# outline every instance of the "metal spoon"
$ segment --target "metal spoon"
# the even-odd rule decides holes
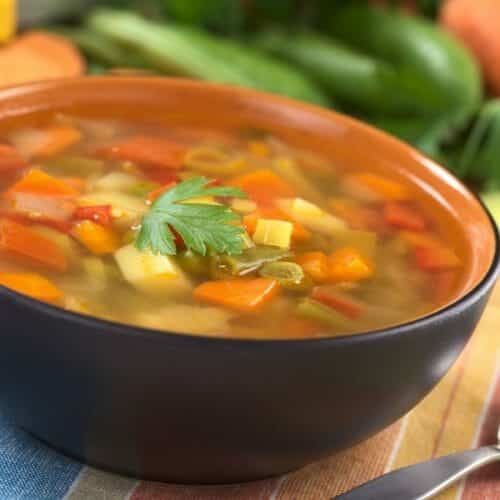
[[[472,450],[452,454],[436,459],[399,469],[384,475],[346,493],[337,497],[338,500],[425,500],[433,497],[469,473],[483,466],[496,461],[500,461],[500,426],[497,432],[497,445],[487,446]]]

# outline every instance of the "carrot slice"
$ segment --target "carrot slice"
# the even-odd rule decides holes
[[[158,168],[174,169],[178,169],[182,167],[185,154],[186,154],[186,148],[178,143],[163,138],[142,136],[134,136],[114,143],[112,145],[100,148],[96,151],[96,155],[106,159],[113,160],[130,161],[140,165]]]
[[[444,246],[440,246],[428,247],[422,246],[414,248],[415,257],[418,267],[423,270],[432,272],[433,271],[454,269],[461,266],[461,261],[452,250]]]
[[[316,283],[324,283],[328,281],[330,276],[328,257],[323,252],[315,251],[313,252],[307,252],[297,256],[295,261],[300,265],[301,265],[305,273]]]
[[[412,231],[421,231],[425,229],[426,225],[426,220],[418,211],[409,206],[400,203],[390,202],[385,204],[384,209],[384,218],[387,223],[395,227]]]
[[[219,305],[242,312],[254,312],[258,311],[265,305],[275,298],[279,291],[279,283],[275,280],[263,278],[255,279],[241,279],[218,281],[211,281],[203,283],[194,290],[194,297],[198,300]]]
[[[370,199],[373,201],[379,200],[386,201],[407,201],[410,197],[409,191],[403,184],[369,172],[362,172],[349,175],[345,179],[345,184],[349,190],[355,191],[351,194],[358,194],[363,199]]]
[[[26,193],[37,194],[47,196],[57,196],[74,197],[79,195],[78,191],[63,181],[52,176],[38,169],[33,168],[21,179],[10,188],[7,192],[7,196],[10,196],[16,193]]]
[[[382,216],[380,209],[363,205],[356,201],[348,199],[336,198],[329,201],[330,206],[333,208],[335,215],[346,221],[351,228],[363,230],[374,231],[382,235],[389,234],[392,230]]]
[[[375,271],[374,264],[362,255],[356,249],[348,247],[343,247],[332,253],[329,257],[329,277],[332,282],[352,282],[364,280],[372,277]]]
[[[111,228],[105,227],[89,220],[85,220],[76,224],[72,231],[72,235],[91,252],[97,255],[102,255],[114,253],[119,248],[121,244],[119,237]]]
[[[9,145],[5,144],[0,144],[0,172],[14,171],[25,168],[29,165],[26,161],[16,149]]]
[[[349,297],[347,295],[336,292],[330,290],[326,290],[322,287],[315,287],[312,292],[311,298],[335,310],[352,319],[357,319],[361,314],[363,309],[360,303]]]
[[[0,87],[17,85],[21,83],[78,76],[85,72],[84,60],[75,46],[64,38],[47,32],[39,31],[33,31],[16,38],[13,42],[0,49]]]
[[[237,187],[244,191],[251,199],[259,204],[266,205],[272,205],[277,198],[290,198],[295,197],[296,193],[294,188],[284,181],[276,174],[270,170],[262,169],[257,171],[233,178],[229,183],[229,185]]]
[[[33,153],[33,156],[37,158],[46,158],[60,153],[80,141],[82,135],[80,131],[70,126],[55,126],[43,130],[45,137],[45,139]]]
[[[62,292],[52,283],[44,277],[38,274],[32,273],[10,273],[0,272],[0,285],[4,286],[18,292],[39,300],[50,302],[56,302],[63,296]]]
[[[34,262],[59,271],[65,271],[68,266],[67,260],[64,251],[54,242],[40,235],[28,227],[3,217],[0,221],[0,249],[21,257],[26,258]]]

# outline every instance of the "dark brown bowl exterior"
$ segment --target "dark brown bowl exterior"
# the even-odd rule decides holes
[[[3,414],[27,431],[59,450],[87,463],[142,478],[185,483],[224,483],[257,479],[290,471],[370,436],[401,417],[430,391],[454,362],[474,330],[498,274],[498,237],[489,218],[493,256],[477,283],[460,300],[430,316],[402,326],[358,336],[300,341],[261,341],[205,338],[142,330],[69,313],[0,288],[0,317],[4,318],[0,334],[0,407]],[[27,92],[34,103],[33,94],[44,88]],[[64,91],[71,92],[72,84],[67,83]],[[122,88],[117,78],[117,94]],[[359,127],[354,122],[346,121],[352,127]],[[359,125],[368,135],[373,133]]]

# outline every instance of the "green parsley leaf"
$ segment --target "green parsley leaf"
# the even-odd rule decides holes
[[[208,248],[218,253],[231,255],[241,253],[243,249],[242,235],[245,229],[233,223],[240,220],[240,216],[224,205],[214,205],[199,203],[181,203],[196,198],[209,196],[245,198],[246,194],[237,188],[218,186],[206,187],[211,181],[203,177],[195,177],[184,181],[160,196],[152,205],[149,211],[143,218],[141,228],[136,241],[136,247],[142,251],[149,249],[155,254],[168,255],[175,255],[177,251],[175,243],[175,238],[171,228],[175,229],[183,240],[187,248],[201,255],[206,255]]]

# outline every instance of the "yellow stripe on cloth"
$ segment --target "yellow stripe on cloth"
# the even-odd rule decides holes
[[[6,42],[12,38],[16,31],[17,23],[17,0],[0,0],[0,43]]]

